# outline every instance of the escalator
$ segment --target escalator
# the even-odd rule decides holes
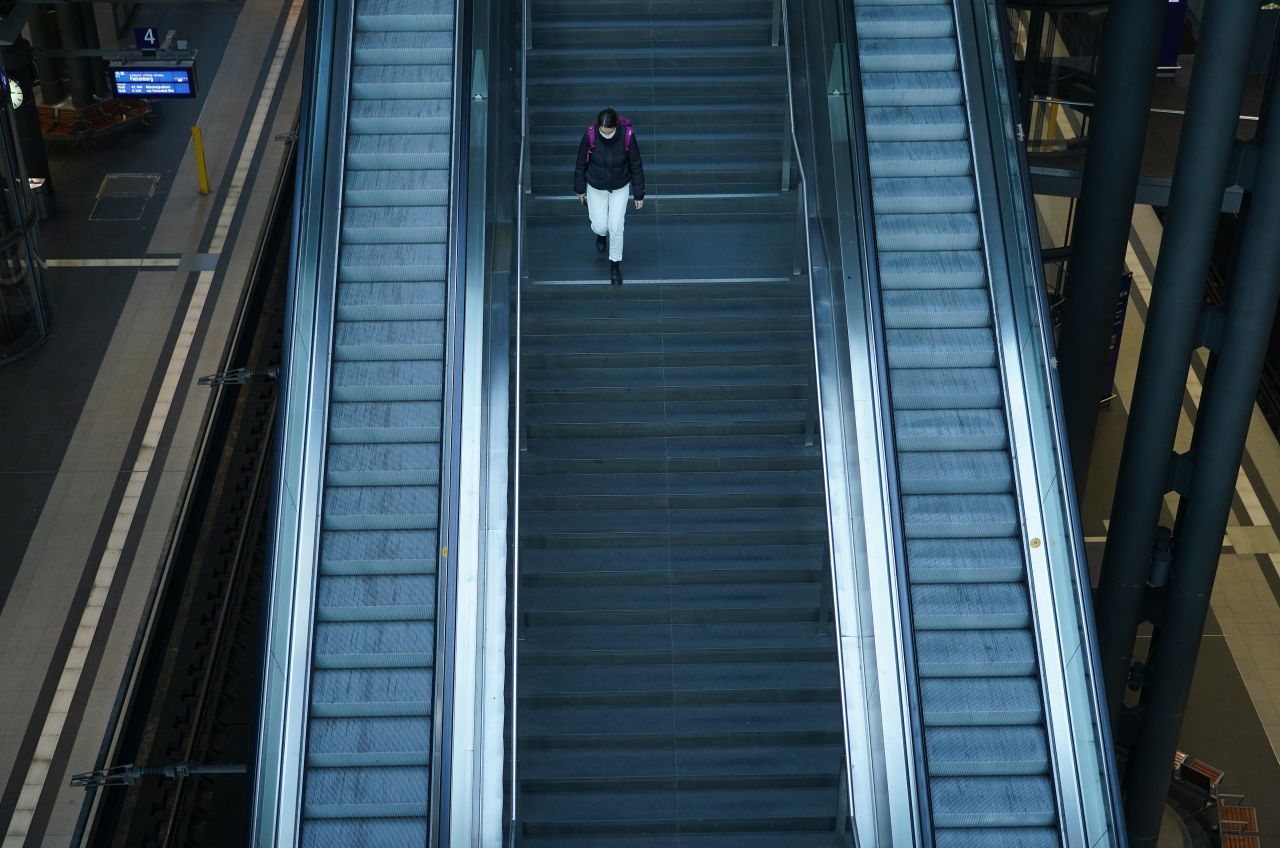
[[[1009,357],[1018,328],[995,312],[1000,296],[992,279],[1007,274],[1006,258],[990,239],[1003,227],[1035,227],[1034,217],[1013,220],[990,187],[983,193],[984,145],[976,136],[996,104],[980,81],[1000,67],[992,53],[982,53],[975,33],[989,21],[982,4],[961,0],[857,0],[857,59],[886,359],[892,454],[900,487],[908,605],[904,613],[914,649],[916,720],[924,738],[921,762],[931,836],[939,846],[1054,846],[1083,843],[1080,780],[1105,795],[1106,772],[1077,771],[1096,751],[1063,745],[1065,721],[1051,725],[1049,699],[1063,700],[1061,684],[1046,672],[1063,665],[1053,618],[1079,614],[1079,608],[1036,606],[1029,568],[1041,545],[1019,470],[1031,468],[1032,456],[1015,457],[1015,429],[1026,412],[1017,406],[1021,364]]]
[[[993,35],[999,1],[578,1],[346,0],[313,8],[314,54],[295,251],[254,844],[448,845],[448,810],[505,808],[508,843],[526,846],[852,846],[855,822],[863,845],[1063,846],[1116,844],[1114,784],[1093,675],[1087,588],[1057,427],[1034,238]],[[613,288],[570,181],[577,137],[604,105],[631,117],[646,167],[648,199],[626,222],[625,286]],[[468,43],[459,11],[520,44],[518,176],[512,175],[513,63]],[[508,566],[510,600],[488,593],[484,613],[451,602],[448,586],[494,589]],[[474,733],[459,767],[441,761],[452,734]],[[507,662],[508,726],[494,718]],[[452,729],[442,704],[476,710]],[[460,332],[460,272],[471,319]],[[495,126],[464,135],[491,108]],[[794,21],[805,55],[790,52]]]
[[[1021,532],[977,198],[953,13],[949,0],[926,4],[862,2],[856,8],[873,198],[898,467],[903,498],[904,533],[933,822],[939,839],[970,845],[1059,845],[1056,811],[1021,540]]]
[[[532,0],[525,8],[526,171],[519,332],[517,544],[511,826],[518,845],[850,845],[852,799],[874,805],[879,824],[858,824],[866,839],[952,847],[1116,844],[1116,803],[1089,636],[1087,581],[1057,423],[1032,215],[1002,83],[999,4],[944,0],[791,5],[756,1],[569,4]],[[629,215],[626,287],[610,290],[566,181],[573,139],[600,106],[615,105],[640,126],[653,212]],[[857,417],[858,440],[878,445],[888,498],[877,513],[876,466],[861,468],[865,521],[885,525],[895,590],[850,572],[880,568],[856,522],[833,544],[853,503],[828,481],[831,439]],[[852,185],[806,184],[801,144],[778,146],[778,127],[800,119],[815,132],[846,92],[851,82],[853,125],[831,143],[850,145]],[[806,40],[823,38],[822,6],[846,33],[809,52],[802,89],[815,102],[795,117],[788,20],[803,21]],[[848,248],[831,211],[868,227],[859,247]],[[855,304],[859,276],[866,284],[862,318],[836,318],[832,303]],[[834,578],[861,597],[831,611]],[[833,347],[829,333],[847,320],[866,324]],[[824,370],[867,383],[817,388]],[[860,418],[868,394],[880,394],[883,418]],[[842,412],[823,392],[852,397]],[[862,212],[841,213],[852,194]],[[808,158],[827,155],[816,139]]]
[[[302,845],[426,842],[433,677],[444,347],[450,120],[452,102],[453,2],[359,2],[356,10],[340,240],[327,449],[304,786]]]
[[[426,845],[431,832],[433,740],[437,711],[436,655],[440,551],[447,543],[447,484],[451,268],[457,264],[451,190],[455,182],[455,0],[342,0],[312,10],[312,76],[301,168],[303,176],[294,258],[281,492],[278,497],[267,691],[259,766],[257,845]],[[287,472],[300,469],[301,485]]]

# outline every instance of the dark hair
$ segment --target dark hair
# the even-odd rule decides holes
[[[607,107],[599,112],[596,119],[596,123],[598,127],[605,129],[616,127],[618,122],[618,114],[613,108]]]

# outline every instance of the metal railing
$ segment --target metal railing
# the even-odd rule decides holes
[[[429,810],[428,814],[429,846],[449,846],[450,797],[452,756],[453,686],[456,656],[457,551],[460,545],[460,513],[477,508],[477,504],[463,501],[459,486],[463,436],[462,417],[462,390],[466,356],[466,339],[463,329],[469,253],[468,213],[470,201],[471,93],[473,85],[472,38],[469,0],[455,0],[450,175],[449,181],[447,310],[445,328],[446,347],[443,366],[445,382],[442,398],[441,470],[439,503],[434,664]]]
[[[881,502],[893,560],[889,565],[894,576],[893,632],[903,682],[902,695],[913,781],[917,844],[928,847],[933,841],[927,773],[924,767],[925,748],[920,691],[911,622],[909,577],[905,565],[905,531],[896,451],[890,435],[894,433],[887,351],[887,331],[883,314],[879,262],[865,106],[863,95],[856,16],[851,9],[843,11],[847,82],[850,95],[850,136],[857,172],[853,184],[859,211],[863,288],[871,337],[871,366],[875,389],[872,398],[879,426],[874,435],[879,462]]]
[[[528,116],[528,52],[532,47],[531,16],[531,0],[522,0],[520,67],[520,145],[516,190],[516,249],[513,322],[514,333],[513,370],[513,432],[516,442],[512,454],[512,574],[510,586],[512,615],[511,662],[511,706],[508,761],[509,784],[509,845],[516,846],[520,827],[520,800],[518,766],[518,729],[519,713],[517,701],[519,691],[520,587],[521,568],[520,551],[521,513],[520,509],[522,456],[527,447],[524,417],[524,394],[522,360],[522,296],[525,271],[526,197],[532,190]]]
[[[1100,681],[1092,634],[1090,587],[1058,395],[1048,306],[1033,202],[1013,94],[1012,60],[1005,49],[1003,2],[988,4],[970,0],[967,13],[956,16],[968,102],[982,103],[984,114],[971,113],[972,146],[1000,360],[1019,501],[1024,525],[1028,586],[1040,659],[1046,726],[1054,768],[1063,843],[1069,846],[1119,844],[1123,837],[1108,727],[1098,698]]]
[[[354,14],[353,0],[338,0],[311,5],[307,22],[309,83],[304,89],[303,122],[298,138],[298,183],[281,372],[284,376],[278,403],[277,480],[272,507],[273,538],[268,553],[266,655],[259,733],[251,844],[259,846],[296,845],[300,832],[306,716],[308,712],[313,619],[320,532],[319,522],[330,380],[340,216]]]
[[[835,813],[838,834],[842,841],[854,839],[853,832],[844,828],[851,815],[853,802],[848,745],[851,732],[847,709],[842,708],[848,698],[844,668],[844,645],[839,633],[841,619],[841,597],[835,590],[835,522],[831,503],[832,489],[825,422],[821,413],[823,389],[822,364],[819,354],[819,336],[818,301],[813,271],[814,252],[809,178],[796,128],[796,107],[789,1],[781,0],[777,5],[786,73],[787,154],[784,158],[782,184],[783,190],[790,190],[792,160],[797,181],[797,259],[792,273],[804,275],[808,289],[811,338],[813,346],[813,368],[806,416],[805,445],[811,446],[815,437],[821,449],[823,481],[823,506],[826,529],[823,548],[818,630],[825,635],[828,621],[834,622],[836,651],[842,704],[841,719],[843,738]]]

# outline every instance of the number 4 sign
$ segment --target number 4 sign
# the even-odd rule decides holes
[[[153,27],[134,28],[136,48],[140,50],[157,50],[159,46],[159,41],[157,30]]]

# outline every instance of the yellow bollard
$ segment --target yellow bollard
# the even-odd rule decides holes
[[[193,138],[195,162],[197,170],[199,185],[199,191],[201,195],[208,195],[210,191],[203,143],[202,132],[199,126],[192,126],[191,133]]]
[[[1048,140],[1053,141],[1057,139],[1059,127],[1058,125],[1059,111],[1059,104],[1053,101],[1050,106],[1048,124],[1048,130],[1047,134]]]

